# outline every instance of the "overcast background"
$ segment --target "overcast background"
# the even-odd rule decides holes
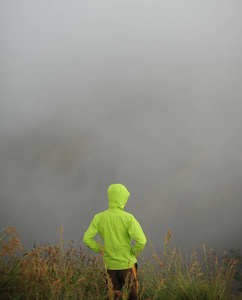
[[[38,1],[28,0],[2,1],[0,3],[0,202],[1,208],[0,227],[12,225],[20,232],[23,245],[31,248],[34,242],[59,242],[59,226],[64,226],[64,240],[77,242],[83,235],[94,215],[108,207],[106,188],[113,183],[123,183],[132,192],[126,209],[135,216],[155,246],[159,250],[169,227],[176,244],[191,251],[193,244],[202,249],[202,243],[222,254],[224,250],[241,248],[242,166],[242,2],[238,0],[197,1],[191,0],[116,1],[46,0]]]

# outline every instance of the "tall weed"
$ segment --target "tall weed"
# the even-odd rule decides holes
[[[62,235],[64,229],[60,226],[60,242],[55,245],[41,245],[32,249],[23,249],[19,240],[19,234],[13,227],[2,229],[0,239],[0,299],[99,299],[114,298],[114,293],[101,256],[91,255],[83,248],[75,245],[71,240],[65,251]],[[151,243],[149,242],[152,252],[152,258],[138,257],[139,299],[204,299],[208,300],[212,299],[221,300],[229,298],[230,288],[234,276],[236,260],[227,258],[219,259],[212,249],[207,252],[204,245],[204,259],[200,262],[197,258],[195,248],[190,256],[182,254],[179,248],[171,247],[171,232],[166,235],[162,252],[156,253]],[[124,300],[128,298],[129,285],[125,286],[120,294],[120,299]]]
[[[234,277],[236,260],[223,258],[224,259],[219,259],[213,249],[206,253],[205,245],[203,245],[204,257],[201,263],[197,258],[196,252],[194,248],[190,256],[190,258],[185,252],[185,258],[180,249],[176,247],[171,248],[171,234],[168,229],[164,244],[163,251],[158,254],[156,254],[151,243],[149,244],[153,250],[152,259],[148,260],[141,257],[140,270],[139,276],[141,281],[142,291],[141,295],[143,299],[188,299],[221,300],[229,298],[231,285]]]

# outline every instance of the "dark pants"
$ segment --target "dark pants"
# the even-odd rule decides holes
[[[137,298],[138,291],[137,270],[137,264],[135,264],[135,266],[129,269],[119,270],[109,270],[108,268],[107,272],[111,280],[113,286],[113,290],[115,294],[114,300],[115,299],[119,299],[123,285],[124,287],[126,284],[130,292],[129,297],[128,299],[132,300],[136,300]]]

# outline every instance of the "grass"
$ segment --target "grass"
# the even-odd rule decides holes
[[[144,299],[200,299],[213,300],[230,299],[230,290],[234,276],[235,270],[236,260],[227,258],[219,259],[216,255],[212,248],[207,254],[204,244],[203,244],[204,257],[202,261],[198,261],[195,249],[191,252],[190,258],[185,252],[185,257],[177,247],[171,248],[171,234],[169,230],[165,238],[164,246],[164,250],[157,255],[154,250],[150,242],[150,245],[153,250],[153,259],[149,261],[141,258],[141,270],[139,275],[142,283],[143,290],[141,294]]]
[[[12,226],[1,230],[0,241],[0,299],[105,299],[108,294],[111,300],[113,296],[111,284],[103,264],[102,256],[91,255],[81,247],[74,246],[73,242],[69,243],[66,250],[63,249],[62,226],[60,230],[60,242],[56,245],[41,245],[32,249],[23,249],[19,240],[19,234]],[[171,247],[171,234],[169,230],[164,241],[163,251],[156,255],[151,243],[149,243],[152,250],[152,257],[148,259],[141,256],[138,259],[139,299],[192,299],[221,300],[230,298],[230,288],[234,277],[236,260],[229,257],[217,258],[212,248],[208,253],[203,245],[204,257],[199,262],[194,249],[189,257],[187,253],[183,254],[177,247]],[[119,299],[127,299],[128,295],[127,288],[124,288]]]

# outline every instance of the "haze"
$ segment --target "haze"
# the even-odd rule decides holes
[[[83,235],[94,215],[108,207],[107,188],[111,183],[123,183],[131,193],[126,209],[135,216],[155,247],[159,250],[169,227],[173,236],[173,241],[183,248],[192,249],[193,244],[200,248],[204,244],[220,253],[226,250],[241,248],[242,170],[242,140],[241,136],[242,120],[242,34],[242,1],[169,1],[77,1],[73,0],[33,1],[28,0],[14,1],[9,0],[0,2],[0,181],[1,228],[9,225],[15,227],[21,234],[21,240],[25,246],[32,247],[34,242],[58,242],[59,225],[64,227],[64,240],[77,242]]]

